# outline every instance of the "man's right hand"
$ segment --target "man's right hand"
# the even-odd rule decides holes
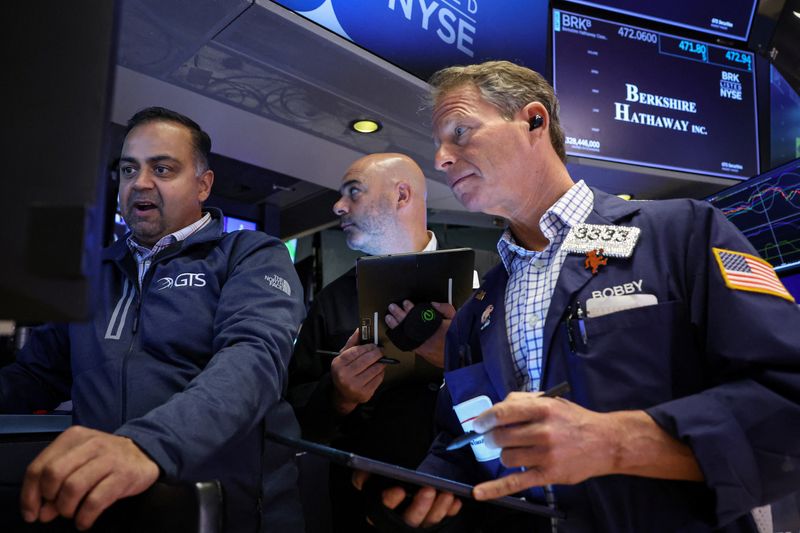
[[[462,505],[461,500],[450,493],[444,492],[437,492],[433,487],[421,487],[414,496],[411,502],[402,514],[402,518],[407,525],[412,528],[429,527],[437,524],[447,517],[454,516],[460,512]],[[402,487],[396,486],[384,490],[382,494],[382,501],[385,506],[391,509],[397,508],[406,498],[406,492]],[[356,471],[353,476],[353,484],[361,491],[364,483],[369,476],[368,472]]]
[[[377,362],[383,355],[382,351],[374,344],[358,345],[360,330],[356,329],[338,355],[333,360],[331,364],[331,375],[334,387],[334,406],[338,413],[345,415],[353,411],[359,403],[364,403],[371,399],[378,387],[382,383],[385,372],[385,364]]]
[[[160,473],[158,465],[129,438],[78,426],[72,426],[60,435],[31,462],[27,469],[21,491],[21,511],[26,522],[50,522],[59,515],[69,518],[74,518],[77,529],[84,530],[91,527],[100,514],[115,501],[128,496],[139,494],[155,483]]]

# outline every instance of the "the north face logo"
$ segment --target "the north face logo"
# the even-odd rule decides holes
[[[267,283],[272,287],[280,290],[290,296],[291,296],[291,288],[288,282],[283,278],[275,274],[276,275],[265,275],[264,278]]]
[[[182,273],[175,277],[176,278],[164,277],[159,279],[155,282],[157,285],[156,290],[160,291],[176,287],[202,287],[206,286],[206,282],[204,278],[205,274],[203,273]]]

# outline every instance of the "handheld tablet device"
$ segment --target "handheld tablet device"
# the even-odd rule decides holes
[[[439,490],[449,492],[462,498],[473,499],[472,492],[473,486],[437,476],[368,458],[305,440],[287,437],[270,431],[265,431],[266,437],[276,442],[295,449],[324,457],[335,463],[394,479],[398,481],[420,486],[429,486]],[[534,514],[561,519],[565,518],[564,513],[542,504],[531,503],[524,499],[510,496],[482,502]]]
[[[384,383],[400,380],[417,379],[421,381],[430,381],[431,376],[441,376],[441,371],[410,351],[404,351],[396,347],[387,335],[388,327],[384,320],[390,303],[401,304],[406,299],[416,304],[431,302],[451,303],[456,309],[466,301],[472,293],[475,256],[474,250],[467,248],[459,248],[437,251],[397,254],[381,256],[368,256],[359,258],[356,265],[360,323],[361,343],[373,343],[382,347],[385,355],[400,362],[386,369]]]

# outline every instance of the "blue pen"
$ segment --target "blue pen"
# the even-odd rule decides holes
[[[588,336],[586,330],[585,322],[583,316],[583,311],[580,305],[579,300],[577,303],[577,307],[576,318],[577,316],[579,330],[584,347],[588,347]]]

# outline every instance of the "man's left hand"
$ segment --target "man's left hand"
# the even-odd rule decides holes
[[[445,303],[431,302],[432,306],[443,316],[443,320],[436,332],[415,350],[415,353],[419,355],[433,365],[439,368],[444,368],[444,350],[446,333],[456,313],[455,308],[450,304]],[[398,326],[415,305],[411,302],[404,299],[402,308],[395,304],[390,304],[388,309],[390,313],[385,316],[385,321],[388,326],[393,329]]]
[[[506,467],[525,467],[524,471],[479,484],[472,491],[477,500],[485,500],[516,493],[527,488],[552,484],[575,484],[592,477],[615,474],[622,474],[673,480],[702,481],[704,477],[691,449],[667,433],[645,412],[640,410],[608,412],[604,413],[592,411],[561,398],[543,398],[540,393],[513,392],[503,401],[496,404],[475,419],[472,429],[485,434],[486,446],[502,448],[501,461]]]
[[[102,512],[119,499],[141,493],[152,485],[159,477],[159,467],[132,441],[128,438],[78,426],[73,426],[64,432],[32,461],[26,472],[21,493],[21,510],[24,518],[28,523],[37,520],[48,523],[59,515],[69,518],[75,518],[76,527],[81,530],[91,527]]]

